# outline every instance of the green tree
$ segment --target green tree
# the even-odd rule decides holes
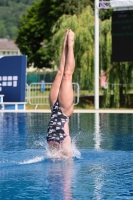
[[[119,108],[123,106],[128,106],[130,101],[130,96],[128,92],[130,88],[130,84],[132,83],[132,76],[133,64],[128,62],[120,62],[114,63],[111,62],[112,46],[111,26],[112,21],[111,18],[108,20],[106,20],[102,22],[100,22],[100,28],[101,32],[100,37],[100,69],[105,71],[106,73],[108,85],[108,88],[104,90],[104,98],[102,103],[102,107],[108,108],[112,107]]]
[[[43,41],[44,37],[43,36],[45,31],[44,27],[44,23],[42,18],[40,18],[40,3],[36,2],[28,11],[28,15],[24,15],[21,19],[20,24],[20,26],[17,39],[16,38],[16,43],[17,43],[22,53],[27,55],[28,57],[28,63],[34,63],[36,67],[37,66],[44,67],[43,61],[47,58],[47,54],[45,53],[47,50],[48,46],[46,46],[47,42],[46,40],[44,45]],[[40,58],[40,54],[41,52],[41,56]]]
[[[90,6],[87,6],[83,11],[78,17],[76,15],[70,16],[72,15],[64,15],[58,19],[58,20],[53,27],[52,31],[54,35],[52,40],[54,49],[54,59],[55,63],[54,64],[58,66],[59,64],[59,59],[61,54],[62,46],[62,39],[64,35],[66,29],[72,29],[75,33],[75,45],[74,49],[75,53],[76,69],[74,75],[74,79],[79,82],[80,86],[80,88],[89,89],[93,89],[94,85],[94,76],[93,78],[94,72],[94,15],[93,11]],[[56,48],[57,46],[57,42],[58,44],[58,48]]]
[[[0,21],[0,38],[2,38],[7,34],[6,29],[4,22],[5,21]]]
[[[4,23],[4,35],[1,35],[2,38],[6,38],[7,36],[8,35],[10,39],[15,39],[17,35],[18,32],[19,18],[21,16],[26,12],[26,8],[30,6],[35,1],[41,1],[39,0],[4,0],[0,0],[0,24]],[[0,32],[3,32],[2,27],[0,27]]]
[[[52,60],[53,50],[51,43],[50,43],[52,35],[53,34],[51,30],[54,24],[62,14],[66,14],[70,12],[71,9],[71,14],[78,13],[83,8],[87,5],[88,0],[79,0],[81,1],[73,0],[74,1],[67,0],[61,1],[63,0],[42,0],[41,2],[33,4],[33,6],[29,9],[28,10],[27,14],[22,17],[20,21],[20,25],[18,35],[16,39],[16,43],[17,43],[22,53],[27,55],[28,57],[28,63],[34,63],[34,66],[36,66],[40,68],[44,67],[48,67],[52,66],[50,64]],[[79,7],[79,2],[80,4],[80,10]],[[92,0],[90,0],[91,3]]]
[[[89,5],[92,7],[94,7],[94,1],[92,0],[86,0],[88,1],[84,0],[63,0],[65,1],[61,3],[61,7],[64,11],[65,14],[67,14],[71,15],[76,14],[78,16],[80,13],[81,15],[82,10]]]
[[[56,65],[58,66],[62,48],[62,40],[64,33],[65,28],[71,28],[75,33],[75,49],[74,47],[75,52],[76,68],[74,75],[75,82],[78,76],[78,81],[81,89],[85,89],[92,90],[94,87],[94,15],[92,10],[89,6],[84,9],[82,13],[77,17],[76,15],[70,16],[72,15],[64,15],[58,19],[54,26],[52,30],[54,34],[53,39],[53,46],[56,47],[57,42],[59,47],[60,48],[54,48],[54,60]],[[108,86],[108,90],[104,89],[104,98],[101,106],[108,108],[112,107],[118,108],[122,106],[128,106],[129,102],[129,97],[128,90],[130,87],[130,85],[132,78],[133,63],[111,63],[112,46],[111,25],[111,18],[103,21],[100,20],[100,71],[103,70],[105,71],[107,78]]]

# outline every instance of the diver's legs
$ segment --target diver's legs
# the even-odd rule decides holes
[[[58,98],[62,112],[67,116],[70,116],[73,112],[73,99],[74,97],[72,83],[72,76],[74,71],[75,65],[74,52],[73,48],[74,44],[74,33],[70,30],[69,29],[68,36],[68,50],[65,65],[64,72],[62,77],[61,86],[60,84],[59,94]]]
[[[49,96],[51,111],[52,109],[52,108],[58,97],[60,87],[61,83],[64,70],[64,68],[66,60],[67,48],[67,43],[68,31],[67,29],[65,36],[63,44],[62,56],[61,57],[59,69],[57,73],[53,83],[50,90],[50,94]]]

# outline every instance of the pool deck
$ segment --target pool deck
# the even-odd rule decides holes
[[[76,109],[75,108],[74,113],[126,113],[133,114],[133,109]],[[50,109],[35,109],[33,110],[0,110],[1,113],[9,113],[7,112],[14,113],[49,113],[51,112]]]

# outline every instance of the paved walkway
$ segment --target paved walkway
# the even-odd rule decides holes
[[[133,109],[97,109],[99,110],[93,109],[76,109],[75,108],[74,113],[129,113],[133,114]],[[11,112],[11,113],[15,112],[20,113],[48,113],[52,112],[48,109],[41,110],[40,108],[40,110],[38,109],[34,110],[24,110],[26,111],[20,110],[17,111],[13,110],[1,110],[0,112],[3,113]]]

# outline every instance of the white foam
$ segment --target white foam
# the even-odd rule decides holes
[[[24,160],[24,161],[17,163],[21,165],[24,164],[28,164],[37,163],[42,161],[46,158],[43,156],[38,157],[40,156],[36,156],[36,157],[28,160]]]
[[[60,150],[56,151],[58,150],[54,151],[56,150],[51,151],[49,148],[48,143],[47,145],[46,139],[45,141],[37,142],[36,141],[36,146],[41,146],[45,148],[46,150],[45,152],[44,150],[44,155],[42,156],[37,156],[31,159],[26,159],[23,161],[17,163],[17,164],[22,165],[36,163],[40,162],[48,158],[48,159],[57,160],[59,157],[59,159],[63,157],[59,155],[63,154],[62,153],[62,150],[58,151]],[[79,158],[77,159],[81,158],[81,154],[79,150],[77,148],[76,144],[76,140],[74,137],[72,140],[71,150],[73,159],[74,158]],[[64,159],[66,159],[69,157],[63,156]]]
[[[79,150],[77,148],[75,140],[72,140],[72,147],[73,157],[80,158],[81,158],[81,154]]]
[[[35,141],[34,144],[36,147],[45,147],[46,143],[46,141]]]
[[[46,146],[46,157],[52,159],[68,158],[69,157],[65,156],[62,157],[62,149],[57,150],[53,149],[51,150],[47,144]],[[76,146],[76,142],[74,138],[72,141],[71,150],[73,159],[74,157],[79,158],[81,158],[81,154],[79,150],[78,150]]]

